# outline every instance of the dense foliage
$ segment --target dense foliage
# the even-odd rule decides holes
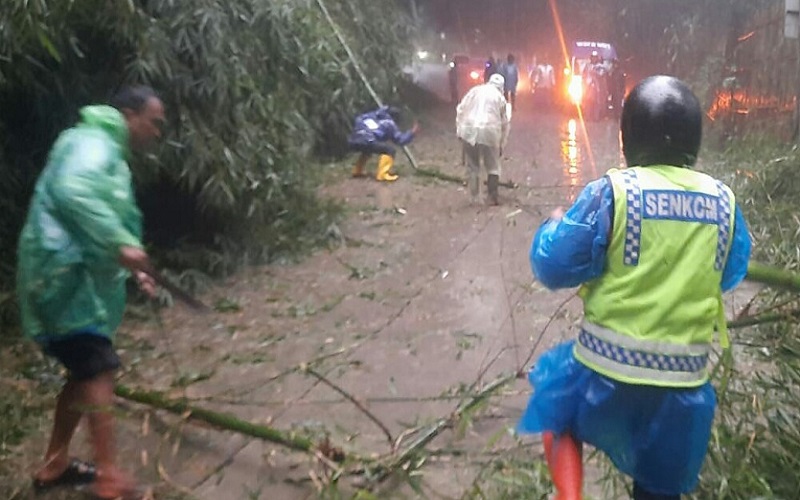
[[[800,429],[797,418],[800,389],[800,343],[796,321],[780,321],[775,323],[733,332],[733,339],[736,345],[732,383],[720,396],[721,402],[714,436],[697,498],[749,499],[754,498],[796,498],[800,493],[800,480],[796,472],[800,446]],[[796,214],[796,200],[800,178],[800,153],[796,148],[779,144],[771,139],[751,137],[735,144],[721,155],[715,167],[729,172],[727,180],[737,193],[737,201],[744,210],[754,242],[754,259],[797,272],[800,265],[800,248],[797,237],[800,232],[800,221]],[[753,315],[757,310],[797,317],[798,298],[796,294],[764,289],[746,312]]]
[[[319,235],[327,227],[327,209],[313,195],[314,156],[341,153],[352,115],[372,103],[352,64],[315,0],[198,0],[189,4],[172,0],[104,1],[6,0],[0,8],[0,260],[0,306],[8,299],[16,240],[35,178],[57,133],[75,121],[80,106],[106,100],[122,83],[148,83],[160,92],[166,104],[169,121],[161,148],[133,161],[150,241],[169,246],[186,240],[204,243],[206,249],[226,245],[260,259],[282,251],[293,251],[305,239]],[[412,27],[404,10],[390,2],[347,0],[326,5],[379,94],[391,102]],[[225,266],[219,257],[205,255],[200,262],[186,262],[199,267]]]

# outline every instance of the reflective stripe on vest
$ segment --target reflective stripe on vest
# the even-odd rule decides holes
[[[704,383],[707,379],[706,366],[711,348],[706,344],[684,345],[664,342],[639,340],[592,323],[585,321],[575,346],[575,355],[583,362],[603,374],[613,374],[615,378],[634,383],[641,380],[647,380],[656,385],[673,386],[694,386]]]
[[[622,172],[626,193],[627,206],[626,221],[626,227],[624,253],[624,264],[634,266],[638,264],[640,248],[642,208],[641,197],[641,192],[635,170],[626,170]]]

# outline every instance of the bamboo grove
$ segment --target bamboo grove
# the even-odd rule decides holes
[[[123,83],[146,83],[157,89],[166,104],[169,122],[159,151],[133,159],[137,188],[145,216],[158,214],[159,224],[147,226],[148,239],[171,248],[181,242],[199,242],[207,248],[233,248],[255,260],[294,250],[304,241],[316,239],[328,225],[329,210],[313,196],[314,157],[341,153],[352,115],[372,103],[316,2],[308,0],[201,0],[188,4],[173,0],[104,1],[7,0],[0,10],[0,295],[0,308],[9,316],[15,244],[32,186],[57,132],[75,122],[79,106],[104,101]],[[328,9],[352,44],[377,91],[391,102],[400,68],[407,54],[410,25],[405,11],[389,2],[351,0],[332,2]],[[215,252],[206,252],[189,264],[214,272],[227,265]]]

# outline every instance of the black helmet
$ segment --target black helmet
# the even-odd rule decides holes
[[[646,78],[637,84],[624,101],[621,120],[621,131],[624,155],[629,166],[643,166],[661,164],[690,167],[695,164],[701,142],[702,128],[702,114],[699,101],[686,84],[674,77],[660,75]]]

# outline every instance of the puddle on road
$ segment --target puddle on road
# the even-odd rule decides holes
[[[567,190],[566,194],[567,200],[571,205],[574,202],[583,184],[582,168],[584,161],[581,145],[577,141],[577,119],[569,119],[566,124],[565,130],[566,134],[562,135],[561,146],[562,166],[563,184]]]

